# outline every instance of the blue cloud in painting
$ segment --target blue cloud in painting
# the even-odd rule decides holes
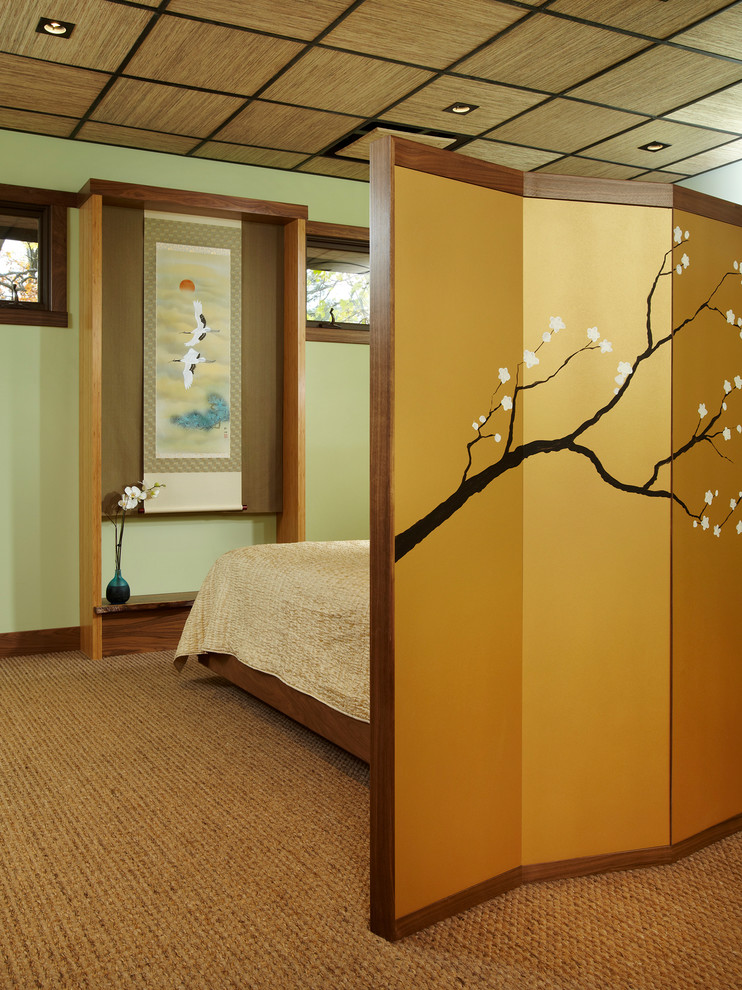
[[[200,430],[207,431],[219,426],[221,423],[229,421],[230,413],[228,404],[221,395],[211,394],[208,398],[209,409],[205,411],[194,410],[183,415],[171,417],[171,422],[175,425],[190,430]]]

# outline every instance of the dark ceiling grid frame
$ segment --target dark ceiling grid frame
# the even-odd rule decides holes
[[[367,0],[354,0],[348,3],[326,27],[311,38],[294,29],[291,19],[287,23],[292,33],[283,33],[279,24],[276,31],[230,23],[229,4],[217,9],[218,17],[202,17],[196,6],[197,14],[171,10],[171,0],[162,0],[158,3],[147,3],[142,0],[105,0],[115,6],[143,11],[151,16],[125,56],[113,71],[91,61],[72,65],[46,51],[40,56],[21,39],[13,46],[13,28],[11,24],[7,52],[0,57],[0,74],[12,71],[14,59],[28,60],[29,72],[42,61],[74,71],[86,69],[88,74],[95,72],[105,76],[105,84],[80,117],[48,108],[49,97],[44,101],[40,96],[36,104],[26,99],[14,109],[13,105],[0,106],[0,126],[32,131],[78,140],[106,140],[112,144],[147,148],[188,157],[195,156],[229,161],[230,157],[220,158],[220,152],[226,148],[243,149],[244,153],[242,160],[249,164],[251,156],[264,157],[268,162],[255,162],[264,166],[299,171],[320,171],[334,160],[342,171],[343,166],[349,178],[360,177],[364,169],[356,159],[354,172],[353,159],[332,154],[339,146],[375,125],[405,131],[412,134],[445,134],[453,139],[450,150],[466,152],[466,147],[481,141],[480,146],[471,152],[476,156],[483,152],[483,146],[489,143],[496,147],[509,148],[528,156],[536,163],[524,168],[533,171],[556,171],[560,162],[582,162],[584,168],[589,169],[591,162],[621,171],[634,171],[633,179],[645,174],[660,178],[667,173],[669,181],[742,158],[742,151],[735,157],[737,149],[732,148],[726,157],[720,150],[742,140],[742,131],[731,99],[716,106],[700,107],[695,120],[674,117],[686,107],[692,117],[694,104],[704,102],[735,88],[742,80],[731,78],[729,73],[703,73],[709,83],[717,82],[715,89],[699,89],[696,95],[688,95],[671,108],[655,107],[653,113],[639,108],[635,102],[626,107],[610,92],[610,81],[601,91],[585,96],[574,92],[606,75],[630,64],[635,59],[662,49],[674,49],[679,53],[686,53],[742,67],[742,59],[736,57],[735,45],[738,32],[734,12],[742,9],[741,0],[732,0],[713,10],[707,10],[712,4],[704,3],[707,12],[686,23],[681,23],[686,8],[676,6],[680,11],[679,17],[671,17],[673,30],[664,37],[657,37],[670,22],[659,20],[652,14],[642,22],[643,31],[632,30],[621,6],[610,4],[605,8],[606,22],[592,20],[593,9],[588,4],[566,0],[550,0],[538,5],[519,0],[498,0],[497,7],[508,7],[522,15],[493,34],[490,38],[471,48],[458,58],[443,67],[439,58],[436,67],[419,65],[424,48],[419,45],[408,50],[415,55],[413,59],[385,57],[378,47],[365,50],[360,43],[351,48],[332,43],[328,36]],[[137,65],[137,74],[125,71],[157,23],[169,23],[172,18],[193,20],[221,27],[226,30],[290,41],[302,47],[259,88],[239,94],[229,92],[231,87],[212,89],[210,85],[219,85],[219,78],[210,79],[205,87],[139,73],[149,67]],[[539,89],[538,62],[534,60],[534,76],[526,75],[516,83],[500,79],[488,69],[488,77],[457,71],[457,67],[481,52],[495,41],[525,25],[540,15],[569,24],[579,24],[605,31],[617,36],[632,37],[644,43],[639,51],[630,53],[588,76],[558,90],[551,85],[547,88]],[[275,99],[260,98],[294,66],[313,51],[339,52],[431,73],[430,77],[400,95],[372,116],[348,112],[320,103],[308,92],[296,91],[296,98],[284,88]],[[142,115],[143,123],[136,124],[135,120],[94,118],[96,110],[117,81],[130,79],[154,87],[169,87],[186,92],[213,94],[241,101],[236,108],[224,107],[231,112],[207,134],[171,129],[178,126],[177,118],[160,122],[155,116]],[[481,88],[492,87],[494,113],[499,112],[497,94],[509,89],[537,95],[540,99],[526,108],[472,133],[470,125],[461,129],[454,115],[447,115],[445,130],[430,123],[430,119],[436,119],[445,108],[436,109],[431,102],[420,101],[405,114],[408,122],[394,121],[393,110],[440,80],[452,82],[458,79],[475,84]],[[349,126],[345,136],[339,140],[335,138],[319,150],[292,151],[282,140],[279,130],[267,128],[259,144],[249,144],[249,133],[244,135],[235,128],[225,141],[218,137],[251,104],[258,104],[266,115],[271,104],[298,111],[313,111],[348,119]],[[521,119],[558,101],[560,111],[566,102],[622,114],[625,119],[614,118],[620,129],[603,131],[603,136],[596,138],[589,134],[590,128],[585,129],[585,143],[564,152],[556,141],[562,141],[562,148],[566,147],[564,125],[561,137],[545,147],[537,141],[528,141],[527,136],[519,136],[517,127],[513,137],[499,137],[499,133]],[[601,146],[645,126],[652,121],[675,125],[684,132],[696,130],[709,134],[715,132],[722,136],[719,144],[705,143],[701,135],[696,143],[686,141],[684,149],[678,149],[678,159],[663,158],[657,166],[630,164],[629,149],[625,147],[607,155]],[[698,28],[722,15],[732,13],[731,17],[704,34],[691,35]],[[373,29],[378,26],[373,17],[383,10],[383,5],[376,6],[375,0],[368,0],[372,21],[367,21]],[[556,121],[557,111],[551,115],[545,114],[536,126],[542,137],[548,137],[548,131],[543,130],[542,121]],[[263,4],[262,28],[272,28],[270,9]],[[639,75],[657,68],[656,62],[638,66]],[[645,131],[637,136],[637,147],[653,136]],[[625,126],[628,114],[633,114],[637,121],[630,126]],[[593,129],[596,133],[604,129],[597,117]],[[65,119],[74,124],[71,132],[64,129],[63,123]],[[342,40],[353,44],[352,33],[346,32]],[[684,170],[682,162],[699,159]],[[567,5],[567,11],[555,9],[555,5]],[[307,127],[306,135],[310,140],[312,127]],[[731,43],[727,37],[727,25],[731,30]],[[422,113],[425,117],[415,122],[417,113]],[[682,35],[690,35],[688,42],[681,41]],[[431,98],[443,86],[431,90]],[[46,84],[46,94],[51,93],[50,84]],[[161,139],[162,148],[156,147],[157,139]],[[475,11],[478,5],[473,3],[469,9]],[[699,158],[707,154],[707,158],[702,164]],[[241,160],[236,150],[234,160]],[[648,6],[641,9],[649,12],[652,7]],[[528,134],[524,126],[519,133]],[[44,89],[42,73],[40,88]],[[213,139],[214,148],[207,147]],[[630,92],[632,79],[628,75]],[[577,13],[568,13],[576,7]],[[679,171],[672,174],[673,166]],[[644,33],[654,29],[654,34]],[[478,70],[487,66],[477,65]],[[469,125],[477,118],[470,118]],[[613,19],[620,23],[609,23]]]

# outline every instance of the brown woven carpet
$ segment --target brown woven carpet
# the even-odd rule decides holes
[[[472,987],[535,990],[731,990],[742,987],[742,836],[732,837],[672,866],[525,887],[395,945],[368,933],[368,789],[364,766],[191,662],[179,676],[166,653],[112,658],[95,663],[76,653],[0,660],[0,987],[189,990],[323,988],[414,990]]]

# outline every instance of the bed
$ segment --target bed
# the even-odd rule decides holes
[[[196,656],[202,664],[368,763],[370,756],[369,689],[369,541],[340,541],[259,545],[228,551],[216,561],[203,583],[185,625],[176,653],[176,665],[182,667],[189,656]]]

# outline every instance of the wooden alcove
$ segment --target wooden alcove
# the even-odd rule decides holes
[[[132,212],[133,218],[148,210],[184,215],[241,220],[243,231],[250,226],[260,241],[262,228],[282,257],[280,296],[275,310],[284,314],[276,335],[281,337],[283,375],[281,404],[282,422],[278,444],[281,454],[274,502],[279,543],[304,539],[304,381],[306,206],[95,179],[91,179],[79,193],[80,237],[80,611],[81,649],[94,660],[120,650],[122,629],[128,628],[142,643],[156,641],[183,621],[194,594],[192,589],[184,589],[182,594],[135,598],[123,607],[111,608],[102,602],[101,513],[104,390],[103,353],[106,290],[110,276],[105,259],[106,207]]]

